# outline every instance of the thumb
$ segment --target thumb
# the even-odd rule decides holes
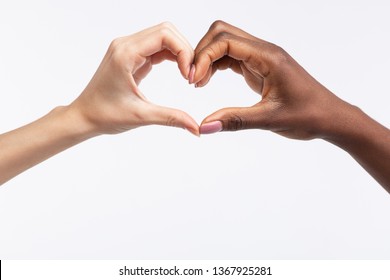
[[[223,131],[234,131],[247,129],[258,128],[267,129],[268,125],[267,123],[269,120],[269,113],[266,107],[260,103],[259,103],[254,106],[250,107],[242,107],[224,108],[217,111],[205,118],[202,122],[200,128],[200,134],[209,134],[218,132]]]
[[[183,111],[176,109],[161,106],[149,103],[148,113],[146,117],[147,119],[147,123],[168,126],[179,127],[187,130],[196,136],[199,136],[199,126],[193,118]]]

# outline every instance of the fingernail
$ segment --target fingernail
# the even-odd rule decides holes
[[[200,126],[200,133],[203,134],[210,134],[222,131],[222,122],[220,121],[212,121],[214,122],[207,123]]]
[[[189,76],[189,82],[191,85],[194,81],[195,67],[195,66],[196,65],[192,64],[190,69]]]

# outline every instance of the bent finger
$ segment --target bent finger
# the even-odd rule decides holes
[[[208,68],[212,66],[213,63],[225,56],[227,56],[237,61],[249,62],[249,60],[256,60],[256,66],[259,68],[258,71],[265,71],[262,66],[263,66],[262,51],[260,46],[250,40],[227,33],[224,33],[217,36],[204,48],[196,54],[194,62],[196,71],[193,80],[195,84],[202,79],[206,75]]]
[[[195,49],[195,53],[199,52],[201,50],[211,42],[214,38],[216,36],[221,33],[229,33],[233,35],[241,37],[252,40],[262,40],[250,34],[239,28],[232,25],[221,20],[216,20],[218,21],[213,22],[207,32],[201,40],[200,40]]]
[[[231,69],[234,72],[238,74],[243,75],[243,72],[241,67],[240,66],[240,62],[232,58],[226,56],[222,58],[213,63],[212,65],[208,70],[205,76],[198,82],[196,84],[197,87],[201,87],[206,85],[214,74],[218,71],[222,71],[227,69]]]
[[[147,57],[151,56],[156,53],[160,52],[164,50],[168,50],[177,57],[176,59],[181,73],[184,78],[188,79],[189,70],[193,60],[194,56],[194,52],[192,48],[189,44],[183,37],[171,24],[167,23],[163,23],[146,36],[142,38],[137,45],[137,49],[139,53],[142,57]]]

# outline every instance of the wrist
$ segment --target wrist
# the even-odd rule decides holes
[[[71,105],[65,106],[59,106],[53,109],[49,114],[56,118],[60,119],[58,123],[62,126],[62,130],[68,135],[69,139],[75,142],[81,142],[88,139],[93,137],[99,135],[99,134],[92,124],[88,121],[78,109]]]
[[[339,147],[347,152],[365,169],[390,193],[390,179],[389,175],[390,165],[390,130],[367,115],[359,108],[347,103],[344,109],[339,110],[330,121],[329,131],[324,135],[323,139]]]
[[[367,123],[370,119],[359,107],[355,106],[344,101],[336,97],[338,100],[332,104],[331,109],[327,111],[326,116],[322,122],[322,132],[320,138],[337,145],[342,146],[346,145],[350,142],[355,142],[361,138],[364,133]]]

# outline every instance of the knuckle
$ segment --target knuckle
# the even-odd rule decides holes
[[[222,41],[227,40],[231,37],[230,33],[229,33],[225,31],[222,31],[218,33],[217,34],[214,39],[217,41]]]
[[[234,131],[235,131],[247,128],[247,123],[245,119],[243,117],[236,114],[232,114],[227,122],[227,130]]]
[[[213,22],[210,27],[210,31],[219,32],[220,32],[226,29],[227,25],[226,22],[225,22],[221,20],[217,20]]]
[[[271,45],[270,55],[274,65],[278,67],[281,67],[286,64],[289,60],[289,55],[282,47],[272,44]]]
[[[122,52],[117,48],[118,49],[114,49],[111,53],[111,60],[114,65],[120,65],[124,62]]]
[[[162,28],[166,28],[170,29],[174,28],[174,26],[171,22],[167,21],[165,21],[159,24],[161,25],[158,25]]]
[[[109,56],[110,58],[113,63],[117,65],[122,63],[123,59],[122,58],[122,49],[121,51],[122,40],[121,38],[117,38],[112,41],[109,47],[109,52],[108,50]]]
[[[117,50],[120,44],[121,40],[121,38],[117,38],[113,40],[112,40],[111,44],[110,42],[109,50],[113,52]]]
[[[166,120],[166,126],[177,127],[178,125],[178,119],[180,119],[180,113],[176,112],[174,113],[169,115]]]
[[[206,48],[205,47],[204,52],[207,56],[211,64],[213,63],[214,59],[214,58],[218,56],[217,52],[214,48],[209,46],[209,47]]]
[[[114,65],[124,65],[126,62],[126,57],[134,58],[137,54],[137,51],[136,46],[131,45],[130,38],[128,37],[120,37],[113,40],[110,45],[107,53],[110,60]]]
[[[159,31],[161,36],[164,38],[168,36],[172,33],[171,29],[166,27],[162,27]]]
[[[170,34],[171,33],[173,28],[174,28],[173,24],[169,22],[164,22],[159,25],[159,32],[160,32],[162,36],[166,36]]]
[[[119,45],[120,45],[119,39],[114,39],[111,43],[109,48],[110,60],[116,65],[120,64],[121,60],[121,53]]]

